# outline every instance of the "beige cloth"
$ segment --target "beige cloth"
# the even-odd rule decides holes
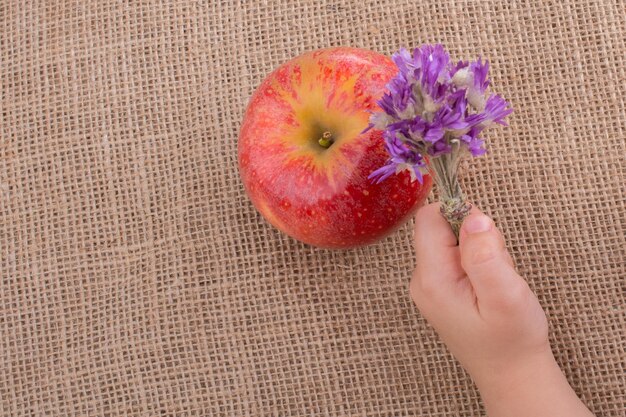
[[[304,51],[334,45],[350,45],[390,53],[399,46],[442,41],[456,57],[484,56],[492,60],[494,89],[513,102],[512,127],[489,132],[490,155],[467,165],[463,181],[472,200],[498,220],[520,270],[547,309],[555,355],[575,390],[598,416],[622,416],[625,407],[625,192],[626,118],[625,110],[626,14],[623,2],[590,0],[479,2],[445,0],[229,1],[202,0],[165,2],[104,0],[48,1],[3,0],[0,4],[0,260],[0,413],[5,416],[409,416],[476,416],[482,413],[478,394],[470,380],[412,305],[406,290],[414,261],[409,224],[377,245],[349,251],[325,251],[294,242],[265,223],[246,198],[237,172],[236,137],[248,98],[265,75],[282,62]]]

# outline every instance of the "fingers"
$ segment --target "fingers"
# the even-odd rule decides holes
[[[506,249],[504,239],[491,219],[477,209],[473,209],[471,214],[465,220],[461,228],[460,245],[461,264],[469,278],[479,303],[491,306],[507,306],[516,302],[529,290],[524,280],[518,275],[513,266],[511,258]]]
[[[412,295],[420,294],[424,297],[429,297],[437,293],[442,294],[450,293],[450,285],[455,283],[464,276],[459,257],[459,249],[456,243],[456,239],[449,225],[440,213],[439,209],[440,205],[437,203],[424,206],[416,213],[414,240],[417,263],[411,290]]]
[[[456,239],[449,225],[440,213],[440,203],[434,203],[422,207],[418,211],[415,218],[414,243],[418,263],[436,263],[442,260],[447,260],[454,255],[458,255],[457,250],[458,249]]]

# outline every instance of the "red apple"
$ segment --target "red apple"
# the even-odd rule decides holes
[[[431,177],[425,176],[423,184],[412,182],[407,171],[393,176],[379,184],[372,183],[367,176],[385,164],[387,157],[381,131],[371,130],[363,134],[372,111],[377,111],[376,101],[383,95],[386,83],[398,70],[388,57],[368,50],[340,47],[306,53],[282,65],[266,78],[252,96],[245,115],[238,142],[240,174],[247,192],[256,208],[273,225],[294,238],[313,245],[330,248],[345,248],[371,243],[385,236],[406,221],[425,200],[431,186]]]

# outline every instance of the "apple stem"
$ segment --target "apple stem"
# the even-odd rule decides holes
[[[331,132],[329,131],[325,131],[322,136],[318,141],[318,144],[324,148],[328,148],[334,143]]]

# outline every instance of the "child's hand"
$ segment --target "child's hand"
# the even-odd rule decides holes
[[[584,414],[571,414],[577,408],[567,409],[570,415],[590,415],[574,395],[555,362],[548,340],[548,327],[546,317],[537,299],[523,278],[516,272],[502,236],[490,219],[475,208],[465,220],[461,230],[459,247],[449,226],[440,213],[438,203],[421,208],[416,217],[415,243],[417,256],[417,264],[410,287],[410,294],[422,314],[436,330],[450,350],[476,382],[490,413],[501,415],[498,407],[504,402],[504,415],[514,416],[510,402],[522,397],[526,385],[542,386],[544,382],[581,406]],[[521,415],[529,416],[534,415],[526,402]],[[505,400],[510,392],[515,392],[516,398]],[[540,403],[539,398],[532,398],[536,405]],[[553,410],[556,417],[559,410]]]
[[[423,315],[437,331],[450,350],[479,385],[485,380],[502,372],[512,372],[517,367],[523,367],[540,357],[551,356],[546,317],[536,298],[522,277],[517,274],[505,246],[503,238],[491,219],[475,208],[463,223],[459,247],[448,224],[439,212],[439,204],[431,204],[421,209],[416,216],[415,244],[417,255],[417,264],[410,287],[411,296]]]

